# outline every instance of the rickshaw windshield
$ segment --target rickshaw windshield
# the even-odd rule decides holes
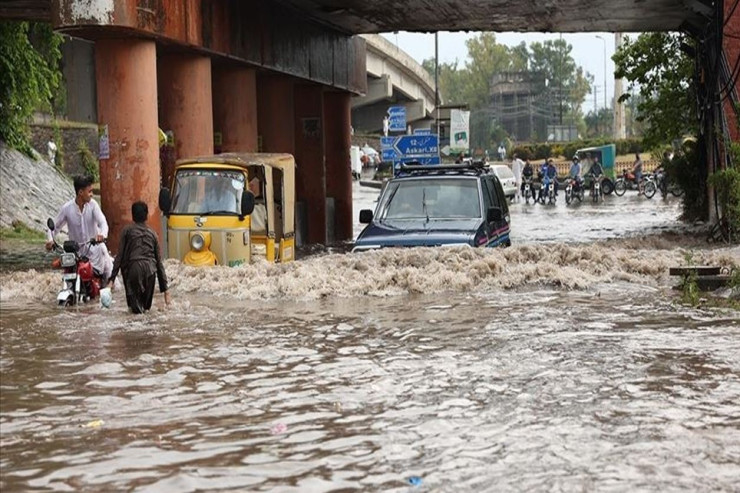
[[[174,187],[171,214],[193,214],[206,215],[213,214],[238,215],[240,211],[241,198],[245,187],[245,177],[242,172],[229,170],[201,170],[185,169],[177,172]]]

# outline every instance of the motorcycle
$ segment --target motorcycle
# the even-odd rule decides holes
[[[529,199],[537,200],[537,194],[538,188],[531,178],[524,178],[523,188],[522,195],[523,195],[527,204],[529,204]]]
[[[673,181],[669,179],[666,172],[661,167],[655,171],[654,175],[656,186],[660,191],[663,199],[667,197],[668,193],[672,194],[675,197],[679,197],[683,194],[683,190]]]
[[[60,255],[52,263],[52,267],[62,269],[62,275],[63,285],[57,296],[58,306],[71,306],[81,303],[85,303],[98,297],[103,283],[102,275],[94,269],[89,259],[79,253],[81,249],[98,243],[94,238],[82,244],[78,244],[76,241],[66,240],[61,247],[55,240],[51,249]],[[52,232],[54,231],[54,221],[48,218],[47,225]]]
[[[597,203],[600,199],[603,200],[601,185],[601,179],[592,179],[590,197],[591,195],[593,203]]]
[[[617,179],[614,186],[614,191],[617,196],[623,196],[627,189],[634,190],[639,190],[639,185],[634,174],[627,170],[625,170],[620,178]],[[653,197],[656,192],[656,184],[651,175],[647,174],[643,176],[642,185],[644,196],[649,199]]]
[[[556,201],[554,179],[545,178],[542,183],[542,186],[538,197],[538,201],[542,204],[548,203],[549,204],[554,204]]]
[[[574,199],[578,199],[579,202],[583,202],[584,194],[583,188],[579,182],[579,181],[573,178],[568,178],[565,191],[565,196],[566,204],[570,204]]]

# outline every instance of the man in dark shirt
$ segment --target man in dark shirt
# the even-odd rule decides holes
[[[165,270],[161,258],[157,235],[145,224],[148,217],[148,206],[143,202],[138,201],[132,205],[132,215],[134,223],[123,228],[118,253],[115,259],[110,279],[113,283],[120,269],[123,275],[127,304],[133,313],[142,313],[151,308],[155,284],[155,275],[158,281],[160,292],[164,293],[165,304],[170,305],[170,297]]]

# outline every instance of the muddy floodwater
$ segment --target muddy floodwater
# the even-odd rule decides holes
[[[127,313],[123,293],[115,290],[113,308],[106,310],[95,304],[66,310],[53,306],[60,274],[43,268],[0,273],[1,330],[0,361],[0,491],[333,491],[737,491],[740,480],[740,312],[729,308],[690,308],[680,303],[667,268],[687,262],[731,267],[740,264],[740,248],[709,246],[678,223],[678,201],[647,200],[630,193],[598,205],[511,206],[513,247],[501,250],[475,250],[464,247],[314,254],[291,264],[198,269],[167,261],[174,302],[167,310],[158,294],[153,311],[141,317]],[[355,187],[355,209],[372,208],[378,190]]]

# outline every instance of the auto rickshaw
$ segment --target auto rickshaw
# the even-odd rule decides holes
[[[582,176],[587,176],[593,162],[593,157],[598,157],[603,170],[605,179],[603,180],[602,187],[603,192],[607,195],[611,194],[614,189],[614,184],[616,180],[615,173],[616,147],[614,143],[602,146],[586,148],[577,150],[576,154],[581,164],[581,172]]]
[[[166,249],[168,257],[179,259],[187,265],[222,265],[235,266],[251,261],[253,256],[265,258],[268,262],[287,262],[295,259],[295,161],[291,154],[250,153],[224,153],[177,161],[171,189],[164,188],[160,191],[159,206],[167,218]]]

